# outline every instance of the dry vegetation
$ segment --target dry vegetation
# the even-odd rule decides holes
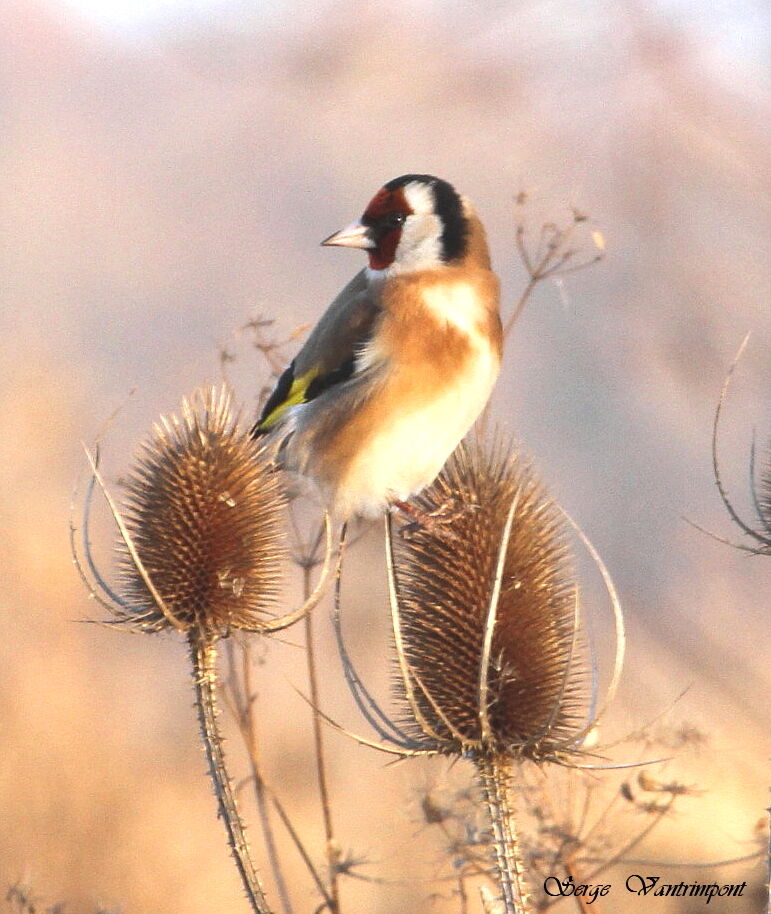
[[[219,810],[247,900],[254,914],[274,911],[256,863],[225,752],[217,698],[222,694],[242,737],[251,771],[238,788],[252,787],[262,831],[261,847],[282,914],[293,914],[298,902],[297,878],[288,881],[276,833],[279,824],[305,865],[317,912],[342,913],[345,884],[356,879],[387,886],[382,877],[361,872],[367,857],[343,852],[336,830],[335,789],[328,775],[323,724],[331,725],[356,742],[402,760],[436,756],[470,762],[475,775],[455,798],[441,807],[427,790],[419,799],[426,825],[439,826],[446,842],[446,872],[415,878],[414,901],[430,899],[444,880],[454,882],[446,896],[465,914],[479,903],[486,914],[529,914],[565,900],[584,912],[611,892],[611,882],[595,882],[615,865],[654,866],[630,856],[672,812],[677,798],[702,793],[696,787],[649,773],[661,764],[651,757],[615,766],[595,740],[598,727],[615,696],[623,664],[625,637],[622,611],[607,569],[584,533],[547,494],[530,464],[503,439],[485,440],[488,414],[448,461],[436,481],[413,500],[417,516],[436,520],[404,522],[395,533],[393,515],[386,519],[385,534],[393,644],[384,663],[394,670],[393,711],[384,710],[356,669],[343,636],[341,598],[348,525],[342,526],[337,547],[334,626],[344,679],[377,739],[357,736],[335,722],[321,707],[319,668],[330,670],[329,658],[320,656],[310,617],[323,592],[331,550],[331,520],[298,493],[285,497],[269,452],[252,440],[234,413],[231,393],[225,386],[198,391],[179,413],[160,419],[121,486],[123,507],[116,501],[99,468],[99,451],[87,452],[90,468],[81,527],[71,521],[71,546],[76,567],[91,597],[110,612],[114,623],[136,633],[178,632],[188,641],[199,723]],[[239,632],[265,639],[299,623],[304,618],[310,721],[299,730],[313,746],[326,860],[320,867],[261,759],[261,742],[270,736],[261,725],[253,671],[255,642],[240,638],[240,661],[231,642],[224,681],[218,671],[219,648]],[[532,250],[524,218],[528,195],[519,192],[516,240],[529,280],[505,324],[507,338],[539,282],[578,271],[601,260],[605,241],[596,229],[589,233],[597,254],[586,258],[573,236],[587,218],[575,210],[567,226],[543,225]],[[587,624],[568,546],[570,526],[599,568],[608,592],[616,628],[615,661],[606,696],[598,702],[597,645]],[[98,486],[118,530],[118,582],[114,587],[100,569],[89,540],[94,493]],[[286,549],[281,517],[291,518],[293,562],[302,574],[304,602],[298,611],[274,612]],[[631,767],[639,769],[634,788],[628,778],[615,787],[615,796],[596,814],[591,789],[578,776]],[[244,326],[274,376],[281,346],[265,335],[272,322],[258,317]],[[619,799],[644,816],[640,826],[613,829],[611,813]],[[711,867],[762,860],[763,848],[729,861],[692,861],[692,866]],[[744,895],[745,882],[715,885],[713,891]],[[769,481],[761,471],[761,497],[754,500],[762,518]],[[16,885],[8,898],[22,905],[26,897]],[[702,891],[702,882],[682,882],[684,892]],[[647,730],[639,738],[648,750],[656,743]],[[320,579],[311,591],[311,574],[323,563]],[[549,775],[554,766],[566,768],[572,775]],[[718,478],[718,486],[731,515],[737,519]],[[223,348],[222,367],[234,361]]]
[[[748,536],[736,540],[762,552],[767,534],[766,453],[771,282],[764,269],[768,160],[763,73],[757,61],[760,7],[738,4],[732,31],[716,11],[676,20],[637,6],[499,5],[484,22],[454,13],[368,5],[353,22],[345,5],[325,5],[323,23],[292,5],[269,41],[254,41],[266,23],[227,20],[200,31],[172,28],[143,44],[95,30],[44,2],[18,2],[1,12],[0,49],[9,69],[2,219],[0,402],[8,431],[0,444],[0,609],[4,620],[0,875],[12,914],[183,911],[189,914],[247,909],[206,784],[183,652],[174,636],[128,637],[76,621],[105,617],[83,594],[66,545],[70,488],[84,461],[78,444],[123,403],[101,446],[105,485],[119,497],[129,455],[156,415],[219,370],[216,339],[228,337],[224,370],[252,413],[266,376],[264,360],[244,356],[252,341],[278,366],[352,266],[312,248],[373,182],[418,166],[456,179],[484,211],[514,321],[520,299],[529,303],[508,343],[508,359],[489,420],[515,431],[554,495],[595,539],[626,606],[630,648],[625,678],[600,734],[600,762],[672,758],[660,766],[601,774],[546,766],[514,775],[522,835],[520,853],[539,910],[555,903],[538,888],[547,874],[619,885],[639,860],[657,864],[665,880],[749,882],[744,899],[712,900],[708,910],[753,914],[768,905],[757,851],[766,839],[768,716],[768,561],[735,552],[686,527],[682,514],[729,540],[734,538],[710,472],[710,427],[725,368],[746,330],[754,332],[722,410],[719,445],[721,483]],[[295,687],[335,721],[376,742],[341,683],[334,629],[323,605],[280,637],[232,635],[220,661],[225,728],[234,783],[269,901],[276,910],[409,911],[445,914],[480,909],[479,886],[490,886],[490,836],[467,764],[428,759],[395,765],[321,721]],[[389,704],[388,597],[380,531],[363,533],[347,550],[341,597],[348,655],[376,700]],[[283,607],[300,606],[317,578],[324,540],[302,512]],[[90,539],[104,569],[114,533],[96,516]],[[588,607],[600,606],[601,595],[579,553],[575,570]],[[532,282],[536,276],[593,261],[608,236],[608,256],[599,268]],[[755,497],[745,493],[752,429],[758,425]],[[575,187],[575,197],[602,218],[598,237],[564,191]],[[690,914],[704,903],[660,899],[656,910]],[[273,320],[229,338],[229,330],[260,311]],[[634,739],[608,745],[659,715],[695,725],[653,723]],[[599,621],[591,634],[606,662],[609,627]],[[323,746],[325,803],[319,802],[316,752]],[[523,176],[541,192],[515,198]],[[579,910],[575,897],[554,909]]]

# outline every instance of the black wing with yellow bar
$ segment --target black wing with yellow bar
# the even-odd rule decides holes
[[[262,414],[252,430],[252,436],[257,437],[270,431],[279,421],[290,407],[311,401],[329,388],[346,380],[352,376],[355,368],[355,354],[352,354],[338,367],[324,374],[319,373],[312,369],[296,378],[295,373],[296,360],[292,362],[279,378],[276,387],[264,406]]]
[[[280,377],[259,418],[252,431],[255,437],[269,432],[280,422],[291,407],[309,402],[328,390],[346,382],[355,373],[357,356],[372,338],[382,311],[378,302],[371,293],[365,273],[361,271],[343,289],[322,316],[296,357]]]

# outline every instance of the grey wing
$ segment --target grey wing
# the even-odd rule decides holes
[[[330,388],[347,380],[354,374],[356,357],[372,336],[382,309],[369,288],[364,269],[344,287],[322,316],[298,354],[281,376],[253,430],[254,436],[268,432],[291,406],[311,401]]]

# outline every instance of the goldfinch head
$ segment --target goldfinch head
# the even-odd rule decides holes
[[[448,182],[430,175],[409,174],[391,180],[380,189],[367,206],[361,219],[326,239],[322,244],[361,248],[368,251],[370,270],[391,274],[435,268],[462,260],[467,252],[471,213],[471,207]]]

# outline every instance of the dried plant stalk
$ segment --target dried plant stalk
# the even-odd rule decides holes
[[[280,630],[303,616],[321,597],[332,543],[327,522],[327,558],[320,582],[305,604],[293,613],[278,617],[269,612],[276,600],[285,553],[283,522],[285,502],[276,473],[266,452],[238,424],[228,388],[206,388],[184,402],[181,415],[160,419],[127,480],[126,510],[122,513],[104,484],[95,461],[90,457],[93,474],[108,502],[120,534],[118,549],[120,576],[117,592],[103,581],[84,542],[85,564],[75,554],[76,564],[93,595],[114,614],[114,622],[137,631],[153,632],[174,628],[186,636],[189,645],[201,733],[220,810],[231,847],[251,908],[257,914],[268,914],[270,910],[250,854],[231,781],[226,768],[216,702],[217,642],[233,629],[265,633]],[[88,529],[88,501],[84,531]]]
[[[223,740],[218,724],[216,663],[217,651],[215,644],[190,633],[190,649],[195,695],[195,702],[199,718],[199,724],[221,817],[224,823],[232,853],[252,908],[259,914],[269,914],[269,908],[250,851],[245,832],[245,827],[237,805],[233,785],[228,773],[223,747]]]
[[[769,830],[768,837],[767,851],[766,872],[768,877],[767,896],[767,914],[771,914],[771,807],[767,808]]]
[[[495,863],[505,910],[515,912],[529,910],[530,900],[524,868],[524,863],[517,833],[516,817],[510,801],[511,760],[499,755],[485,755],[478,758],[476,765],[484,795],[493,832],[493,849],[496,856]]]
[[[398,666],[396,692],[401,714],[395,730],[408,734],[402,749],[469,758],[476,766],[490,816],[500,901],[507,914],[520,914],[531,909],[510,794],[512,765],[524,760],[568,763],[580,750],[588,715],[590,677],[585,649],[579,636],[577,595],[566,545],[566,525],[560,509],[549,499],[527,463],[498,443],[487,449],[478,439],[459,447],[435,482],[415,500],[422,516],[435,516],[450,504],[455,508],[444,523],[425,525],[395,545],[388,530],[393,622]]]
[[[588,215],[572,206],[570,222],[560,225],[554,222],[547,222],[541,225],[539,233],[535,238],[531,238],[527,228],[525,208],[529,201],[529,194],[523,190],[516,195],[516,244],[520,259],[528,274],[528,280],[512,312],[504,323],[504,337],[508,336],[521,314],[532,292],[539,283],[547,279],[557,279],[591,266],[602,260],[605,254],[605,238],[598,229],[589,230],[593,253],[584,252],[582,242],[576,244],[575,233],[580,226],[587,228]]]

